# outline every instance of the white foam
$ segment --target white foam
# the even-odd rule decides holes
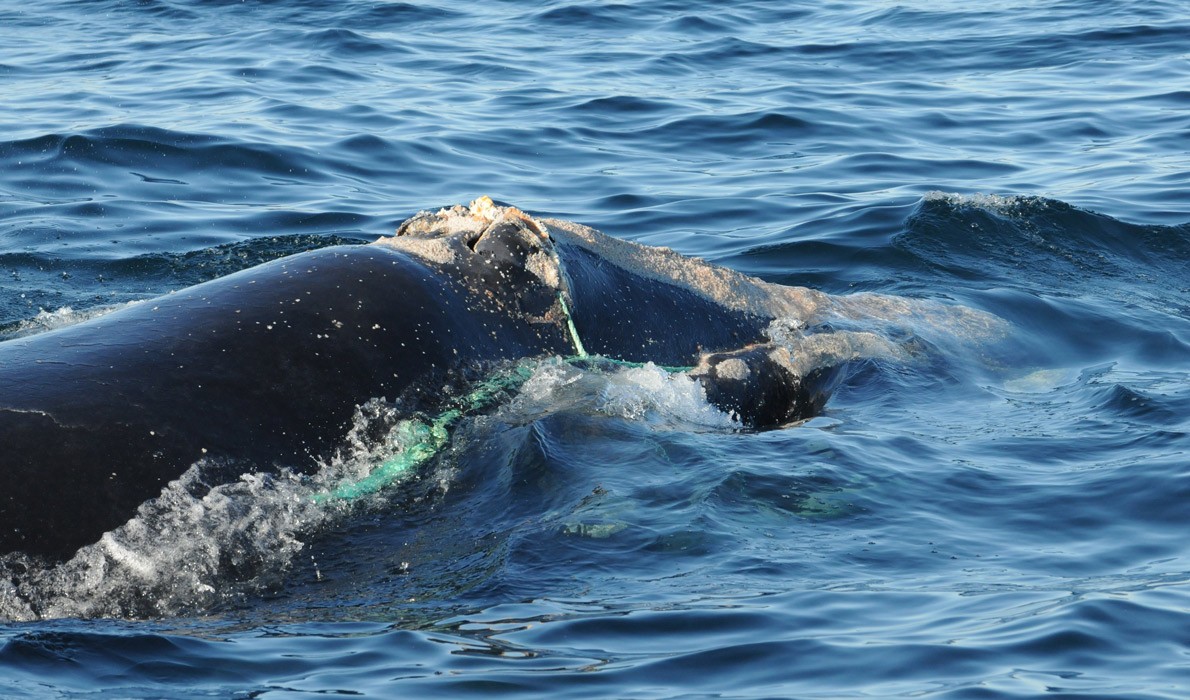
[[[1047,200],[1041,197],[1030,195],[1002,195],[983,193],[960,194],[937,191],[930,191],[923,196],[923,200],[929,202],[943,202],[954,207],[972,207],[1007,216],[1023,214],[1027,211],[1032,212],[1047,206]]]
[[[730,416],[708,402],[702,384],[684,373],[671,373],[652,363],[641,366],[624,366],[607,369],[585,369],[559,361],[546,361],[538,365],[517,396],[504,410],[506,420],[530,420],[547,414],[565,410],[610,416],[648,423],[653,427],[678,429],[701,428],[728,430],[738,428],[739,424]]]
[[[95,544],[82,548],[70,561],[48,568],[34,568],[20,578],[15,591],[0,591],[0,616],[12,619],[79,617],[152,617],[174,615],[211,606],[221,600],[275,581],[303,545],[300,535],[325,518],[328,511],[317,507],[299,478],[288,474],[273,476],[246,474],[234,483],[221,485],[200,496],[192,495],[203,468],[198,464],[165,488],[160,496],[142,504],[135,518],[105,535]]]
[[[387,404],[375,400],[357,410],[354,426],[339,454],[313,475],[247,472],[234,481],[207,489],[202,477],[212,465],[200,463],[192,466],[183,476],[167,485],[159,496],[144,503],[129,522],[103,535],[97,543],[84,547],[71,560],[48,568],[14,554],[0,560],[0,589],[0,620],[76,617],[109,617],[134,618],[172,616],[200,611],[279,584],[289,572],[310,535],[359,507],[367,507],[376,501],[329,499],[323,497],[340,484],[355,482],[402,448],[386,435],[395,414]],[[379,432],[383,437],[377,441],[365,436]]]

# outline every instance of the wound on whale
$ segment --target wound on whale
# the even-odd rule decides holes
[[[828,309],[838,309],[831,297],[811,290],[774,285],[670,251],[621,241],[572,222],[537,218],[482,197],[469,205],[416,214],[392,236],[367,245],[329,247],[284,258],[63,328],[0,343],[0,554],[19,552],[48,560],[61,560],[132,518],[140,505],[197,462],[229,465],[223,478],[233,481],[244,468],[311,471],[343,441],[358,405],[382,396],[404,410],[432,414],[502,363],[524,358],[593,356],[619,362],[647,362],[682,368],[704,386],[708,400],[753,429],[787,424],[819,412],[848,360],[884,352],[889,344],[872,334],[813,331]]]

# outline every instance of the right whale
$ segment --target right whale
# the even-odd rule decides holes
[[[532,216],[482,197],[471,204],[420,213],[372,245],[330,247],[290,256],[63,328],[0,342],[0,554],[16,552],[58,561],[131,519],[140,505],[196,464],[207,465],[206,484],[233,481],[243,472],[283,469],[312,472],[342,444],[360,405],[385,397],[402,411],[432,416],[458,404],[451,401],[504,363],[532,357],[603,358],[587,361],[655,363],[684,371],[703,385],[708,399],[750,429],[783,425],[818,413],[851,362],[865,358],[904,358],[913,353],[912,343],[891,340],[879,327],[905,317],[961,335],[986,334],[997,321],[979,312],[884,296],[833,297],[812,290],[774,285],[664,249],[621,241],[571,222]],[[876,330],[841,328],[867,322]]]

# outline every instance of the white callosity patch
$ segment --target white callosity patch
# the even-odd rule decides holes
[[[748,366],[744,361],[737,358],[730,358],[719,363],[716,367],[716,373],[719,378],[740,381],[746,381],[749,377],[751,372]]]
[[[575,333],[566,302],[573,301],[561,263],[546,225],[514,207],[496,205],[489,197],[482,196],[466,207],[458,205],[434,211],[422,211],[402,224],[394,236],[380,239],[373,243],[413,255],[437,270],[444,277],[462,284],[469,296],[469,303],[532,324],[542,324],[569,331],[573,346],[573,354],[586,355],[581,341]]]
[[[556,257],[542,251],[538,251],[529,255],[525,268],[547,286],[554,289],[559,289],[561,285],[558,263]]]
[[[646,278],[674,285],[729,309],[748,312],[767,311],[776,305],[780,312],[774,315],[794,315],[804,318],[814,316],[826,301],[827,296],[812,289],[771,286],[741,273],[677,253],[669,249],[647,246],[610,237],[586,226],[562,220],[545,218],[540,221],[556,240],[586,249],[613,264]],[[773,289],[782,291],[777,295],[773,294]]]
[[[541,224],[517,208],[498,206],[488,196],[481,196],[466,207],[458,205],[432,212],[427,210],[419,212],[401,225],[394,236],[380,238],[372,244],[390,247],[410,253],[436,264],[460,263],[458,242],[469,236],[481,236],[487,229],[509,220],[520,222],[544,242],[548,240],[548,234]],[[556,260],[551,264],[550,255],[543,255],[542,259],[530,262],[530,271],[552,287],[557,287],[557,270],[546,271],[546,267],[556,268]]]
[[[460,262],[460,251],[456,239],[468,234],[478,233],[491,225],[492,221],[485,207],[470,208],[456,205],[433,212],[426,210],[420,211],[401,225],[394,236],[380,238],[372,244],[391,247],[416,256],[431,263],[441,265],[454,264]]]

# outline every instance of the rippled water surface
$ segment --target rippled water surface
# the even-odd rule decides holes
[[[236,697],[393,696],[706,697],[1182,698],[1190,696],[1190,46],[1190,12],[1183,2],[496,2],[99,2],[0,3],[0,333],[7,337],[42,331],[299,251],[376,239],[417,211],[489,195],[535,213],[579,221],[624,239],[664,246],[782,284],[927,298],[986,311],[1010,323],[1008,338],[923,362],[864,364],[810,422],[762,433],[730,430],[697,395],[658,369],[574,378],[545,363],[527,394],[458,428],[446,452],[362,507],[328,514],[293,496],[301,485],[252,475],[198,509],[180,488],[132,525],[166,524],[135,548],[45,569],[6,561],[0,592],[0,695],[7,697]]]

